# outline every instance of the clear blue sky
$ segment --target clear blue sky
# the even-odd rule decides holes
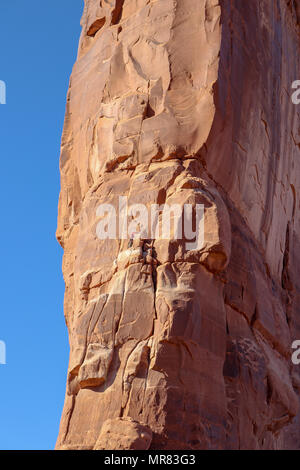
[[[7,83],[7,105],[0,105],[1,205],[1,259],[0,280],[1,290],[0,323],[0,340],[5,341],[7,350],[7,365],[0,365],[0,449],[52,449],[55,444],[64,397],[69,348],[63,313],[64,284],[61,272],[61,262],[62,252],[55,238],[59,189],[59,151],[69,77],[76,57],[80,28],[80,19],[83,8],[83,0],[0,0],[0,79]]]

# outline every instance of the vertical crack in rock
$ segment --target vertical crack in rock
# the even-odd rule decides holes
[[[125,0],[115,0],[115,6],[112,12],[111,19],[111,24],[114,25],[118,24],[121,21],[124,3]]]

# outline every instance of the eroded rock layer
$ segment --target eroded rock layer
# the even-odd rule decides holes
[[[299,411],[300,367],[291,363],[291,343],[300,337],[300,237],[299,201],[300,181],[300,109],[291,102],[292,82],[300,77],[299,0],[85,0],[78,57],[71,77],[62,143],[61,164],[62,189],[60,197],[57,237],[64,249],[63,271],[66,284],[65,313],[71,347],[67,389],[57,448],[62,449],[269,449],[300,448],[300,415]],[[204,204],[204,245],[190,251],[184,242],[157,238],[100,240],[97,236],[97,207],[102,204],[118,205],[119,197],[127,196],[129,204]]]

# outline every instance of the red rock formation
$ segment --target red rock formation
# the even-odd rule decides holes
[[[60,198],[57,237],[64,249],[65,311],[71,347],[67,390],[57,449],[271,449],[300,448],[300,415],[299,410],[300,366],[292,366],[291,343],[300,337],[300,224],[299,214],[300,162],[299,108],[291,102],[291,83],[300,77],[299,0],[86,0],[78,56],[71,78],[62,144],[61,163],[62,188]],[[117,207],[119,196],[127,196],[130,204],[201,203],[205,206],[205,243],[201,248],[189,250],[183,242],[163,239],[99,240],[96,234],[98,205],[105,202]]]

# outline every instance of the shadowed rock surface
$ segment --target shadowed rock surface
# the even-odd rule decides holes
[[[291,362],[291,343],[300,337],[300,237],[299,201],[300,181],[300,107],[291,103],[292,82],[300,78],[299,0],[85,0],[78,56],[70,81],[60,163],[62,183],[60,198],[57,237],[64,249],[65,313],[71,347],[66,396],[57,445],[62,449],[300,449],[300,368]],[[129,204],[205,204],[205,243],[200,249],[188,250],[183,242],[163,239],[99,240],[96,234],[98,205],[106,203],[118,206],[119,196],[127,196]]]

